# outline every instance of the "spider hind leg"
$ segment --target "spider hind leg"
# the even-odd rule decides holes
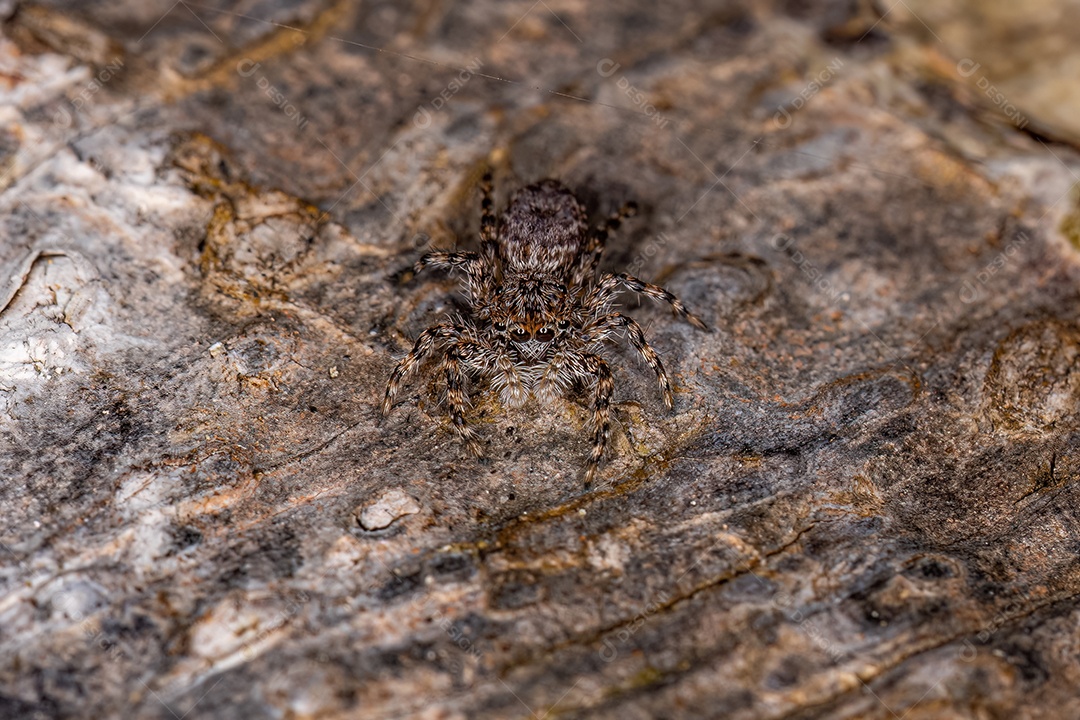
[[[443,372],[446,383],[446,399],[454,431],[473,457],[481,458],[483,454],[478,435],[467,423],[465,416],[469,403],[467,392],[466,360],[462,348],[456,345],[448,348],[443,361]]]
[[[585,368],[595,377],[593,411],[591,421],[593,431],[592,440],[592,448],[588,460],[584,480],[586,487],[591,486],[595,478],[597,470],[610,434],[610,402],[614,387],[612,375],[606,362],[598,356],[588,355],[586,359]]]
[[[585,244],[581,251],[580,258],[571,280],[574,285],[581,285],[587,279],[595,276],[596,270],[610,235],[620,227],[623,220],[637,215],[638,207],[635,202],[627,202],[617,211],[608,216],[604,222],[590,230]]]

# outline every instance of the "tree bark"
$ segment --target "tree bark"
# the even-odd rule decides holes
[[[1079,470],[1078,159],[1067,127],[984,91],[992,62],[951,50],[906,6],[883,16],[868,4],[790,3],[362,3],[321,0],[240,3],[6,3],[2,66],[0,309],[0,717],[397,718],[809,718],[1080,717]],[[675,411],[665,410],[650,370],[629,347],[610,349],[616,379],[613,432],[596,486],[583,488],[590,409],[579,399],[512,410],[476,386],[469,418],[482,435],[487,461],[474,461],[453,438],[430,373],[411,383],[387,419],[378,410],[389,371],[423,329],[465,306],[451,278],[400,273],[429,247],[474,247],[480,218],[477,182],[487,166],[495,170],[498,209],[518,186],[552,176],[574,188],[598,220],[631,199],[643,209],[610,239],[604,266],[664,284],[714,328],[709,334],[626,298],[674,378]]]

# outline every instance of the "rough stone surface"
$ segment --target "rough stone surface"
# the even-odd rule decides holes
[[[422,509],[416,500],[399,489],[393,489],[384,493],[371,505],[361,508],[358,513],[358,523],[366,530],[381,530],[387,528],[396,520],[404,516],[418,513]]]
[[[434,2],[259,0],[244,3],[70,2],[0,3],[6,18],[0,46],[0,306],[0,718],[253,718],[1080,718],[1080,436],[1079,159],[1074,149],[1025,132],[957,66],[969,53],[943,45],[905,5],[883,17],[867,3]],[[452,439],[430,382],[413,383],[387,420],[377,408],[391,366],[425,325],[461,306],[452,281],[434,275],[400,283],[395,274],[427,246],[469,245],[478,227],[477,178],[488,164],[496,169],[499,203],[519,185],[550,175],[577,189],[598,218],[632,197],[643,209],[611,242],[608,263],[664,283],[716,329],[703,334],[650,305],[632,306],[676,380],[676,411],[665,412],[649,372],[628,349],[614,349],[617,387],[613,436],[597,487],[581,487],[588,415],[578,403],[506,411],[480,394],[471,415],[486,440],[488,464],[469,459]],[[372,533],[355,515],[392,487],[417,500],[417,510]]]

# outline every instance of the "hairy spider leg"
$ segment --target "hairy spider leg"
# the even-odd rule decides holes
[[[575,376],[582,374],[579,369],[574,367],[574,360],[580,358],[580,351],[568,348],[561,351],[549,360],[533,389],[534,394],[540,403],[547,404],[559,397],[564,396],[574,380]]]
[[[623,328],[630,343],[655,373],[659,390],[668,409],[674,409],[673,397],[669,377],[658,354],[647,341],[640,325],[632,318],[620,313],[611,313],[601,317],[590,327],[585,328],[590,340],[603,340],[619,328]]]
[[[458,252],[437,250],[428,253],[423,256],[414,264],[413,269],[414,274],[418,274],[427,267],[436,268],[447,268],[451,270],[461,270],[466,274],[470,295],[474,302],[491,289],[493,280],[490,273],[485,271],[481,257],[476,252]]]
[[[576,286],[583,284],[586,280],[595,276],[597,268],[608,239],[611,234],[620,227],[623,220],[636,215],[639,207],[633,202],[628,202],[615,212],[608,216],[604,222],[590,230],[585,244],[571,278],[571,283]]]
[[[648,283],[626,273],[604,274],[585,302],[590,305],[598,305],[602,306],[611,301],[616,290],[621,286],[631,291],[669,304],[672,308],[674,314],[680,316],[699,329],[708,330],[708,326],[698,317],[689,311],[681,301],[671,292],[660,286]]]
[[[394,399],[405,381],[414,373],[437,346],[446,342],[456,340],[461,337],[462,329],[450,324],[440,324],[427,329],[418,337],[412,349],[397,365],[391,375],[387,385],[382,406],[383,415],[389,414],[393,404]]]
[[[494,211],[493,200],[493,180],[491,171],[487,171],[483,176],[480,186],[482,196],[481,205],[481,223],[480,227],[481,245],[481,253],[493,273],[498,266],[497,218]]]
[[[590,354],[583,356],[585,369],[596,378],[592,420],[593,434],[593,446],[588,461],[585,476],[585,486],[591,485],[610,434],[610,400],[613,393],[614,386],[611,372],[606,362],[598,356]]]
[[[450,346],[444,355],[443,364],[444,377],[446,382],[446,399],[455,432],[471,454],[481,458],[482,452],[478,437],[473,429],[466,424],[465,413],[469,403],[466,391],[466,371],[467,359],[464,350],[473,343],[462,340]]]

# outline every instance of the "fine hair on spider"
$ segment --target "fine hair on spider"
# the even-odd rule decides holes
[[[674,313],[702,330],[708,327],[668,290],[624,273],[597,273],[597,268],[607,240],[624,218],[636,215],[636,204],[628,203],[597,226],[590,229],[583,204],[558,180],[547,179],[518,190],[498,219],[493,209],[491,172],[483,175],[479,252],[430,251],[412,266],[415,274],[427,268],[444,268],[462,274],[469,306],[469,315],[428,327],[394,369],[386,386],[381,412],[388,415],[402,386],[428,358],[434,358],[445,385],[445,399],[455,432],[472,454],[482,456],[478,434],[465,422],[470,381],[489,383],[506,406],[521,406],[530,396],[545,404],[579,386],[592,393],[592,450],[586,463],[585,485],[592,484],[610,434],[610,403],[614,387],[611,370],[603,356],[604,342],[622,333],[653,372],[666,407],[674,409],[670,380],[658,353],[649,344],[638,322],[614,309],[619,292],[627,290],[668,304]]]

